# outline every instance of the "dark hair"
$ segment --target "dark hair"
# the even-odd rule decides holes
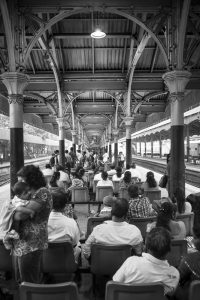
[[[115,169],[115,165],[111,165],[110,168],[110,169],[114,170]]]
[[[103,180],[107,180],[108,176],[108,173],[106,171],[102,171],[101,176]]]
[[[56,168],[57,171],[64,171],[64,167],[60,165],[57,165]]]
[[[42,172],[41,172],[40,168],[34,165],[28,165],[23,167],[17,172],[17,176],[22,177],[26,183],[27,183],[30,188],[38,189],[46,186],[46,182]]]
[[[116,170],[116,176],[119,178],[121,178],[122,174],[122,168],[121,167],[117,167]]]
[[[136,168],[136,164],[133,162],[132,161],[131,168],[135,168],[134,169]]]
[[[16,183],[15,183],[14,187],[12,189],[14,194],[18,196],[20,196],[23,192],[27,192],[29,187],[28,186],[25,182],[19,181]]]
[[[157,218],[156,226],[159,227],[163,227],[169,231],[171,231],[169,224],[170,220],[172,220],[175,212],[176,210],[176,208],[174,204],[168,202],[164,202],[163,204],[162,202],[160,209],[158,213]]]
[[[58,187],[57,183],[57,179],[58,181],[60,177],[60,173],[56,171],[57,172],[54,172],[50,181],[51,188],[52,187]]]
[[[80,174],[76,172],[73,174],[74,178],[81,179]]]
[[[171,247],[171,240],[170,233],[165,229],[161,227],[155,227],[157,228],[153,228],[148,234],[146,240],[146,247],[147,251],[150,250],[152,255],[156,258],[159,259],[164,259],[166,256],[169,251],[170,253]]]
[[[198,223],[194,225],[193,228],[194,243],[197,250],[200,251],[200,223]]]
[[[79,176],[82,178],[85,173],[85,171],[82,167],[79,171]]]
[[[68,150],[65,150],[65,153],[68,153]]]
[[[130,198],[134,198],[138,197],[139,193],[139,189],[137,185],[135,184],[131,185],[128,187],[128,193],[130,197]]]
[[[154,177],[154,173],[150,171],[151,172],[147,172],[146,177],[147,177],[146,181],[151,189],[152,188],[153,188],[157,186],[157,185],[156,181]]]
[[[185,212],[185,198],[183,190],[181,190],[178,186],[174,193],[172,197],[172,202],[177,204],[177,209],[180,214]]]
[[[117,198],[113,203],[111,213],[111,215],[119,218],[126,217],[129,207],[129,204],[127,200],[123,198]]]
[[[130,164],[127,164],[126,166],[126,170],[130,169]]]
[[[170,152],[169,155],[168,153],[166,157],[167,165],[169,161],[171,157],[171,156]]]
[[[56,190],[52,191],[53,208],[56,211],[63,211],[63,210],[65,207],[67,203],[67,198],[66,193],[65,193],[61,190]]]
[[[47,169],[51,169],[51,165],[49,163],[45,165],[46,170]]]
[[[126,171],[124,174],[124,178],[123,178],[125,183],[130,183],[131,181],[131,172],[130,171]]]

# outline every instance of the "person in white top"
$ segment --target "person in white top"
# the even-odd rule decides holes
[[[97,172],[94,176],[94,181],[98,181],[102,179],[101,174],[103,170],[104,172],[104,168],[103,167],[99,167],[99,169],[98,174]]]
[[[97,187],[102,186],[100,187],[105,186],[110,186],[114,189],[113,183],[112,181],[108,179],[108,173],[105,171],[104,170],[101,174],[102,179],[98,181],[97,186]]]
[[[103,161],[104,163],[108,161],[109,156],[107,152],[106,151],[103,155]]]
[[[131,178],[136,177],[140,180],[141,180],[141,173],[136,169],[136,165],[137,164],[133,163],[130,165],[132,166],[128,165],[126,167],[127,170],[124,172],[129,171],[131,172],[131,177],[133,177]]]
[[[53,204],[53,208],[49,216],[48,225],[48,241],[53,243],[60,242],[65,242],[67,241],[71,243],[74,249],[75,260],[77,261],[79,255],[81,251],[79,247],[77,246],[79,243],[80,236],[80,232],[77,224],[75,220],[64,215],[64,209],[66,205],[66,195],[63,191],[59,190],[56,190],[52,192]]]
[[[117,167],[116,169],[116,173],[114,176],[113,174],[112,181],[120,181],[124,176],[122,172],[122,168],[121,167]]]
[[[115,165],[111,165],[110,168],[110,169],[108,172],[107,170],[108,176],[112,176],[116,174]]]
[[[129,207],[127,199],[119,198],[114,201],[113,203],[111,212],[112,220],[106,221],[100,225],[96,226],[86,241],[83,249],[83,253],[86,258],[89,258],[91,253],[91,248],[94,243],[99,243],[105,245],[122,245],[126,244],[132,246],[135,252],[135,254],[140,255],[142,251],[143,239],[140,231],[135,225],[129,224],[125,221],[126,215]]]
[[[144,284],[161,283],[164,288],[164,294],[171,295],[175,292],[179,282],[180,275],[178,271],[174,266],[170,266],[166,259],[167,252],[170,252],[171,246],[171,238],[169,233],[165,228],[158,227],[151,230],[147,237],[146,242],[146,249],[147,253],[142,253],[142,257],[132,256],[127,259],[113,277],[113,280],[118,282],[134,284]]]

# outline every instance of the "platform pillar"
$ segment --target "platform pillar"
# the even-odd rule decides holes
[[[145,138],[144,144],[145,148],[144,153],[146,158],[147,151],[145,150],[147,150],[146,143],[146,135]]]
[[[159,138],[159,150],[160,158],[162,158],[162,137],[160,133]]]
[[[169,177],[169,186],[168,191],[171,198],[178,187],[185,195],[185,173],[184,150],[184,106],[183,104],[185,87],[189,81],[191,74],[190,72],[182,70],[176,70],[174,71],[168,72],[163,75],[163,78],[165,83],[169,89],[170,95],[171,117],[171,156],[169,164],[169,168],[170,172]]]
[[[115,129],[113,130],[114,142],[114,162],[116,168],[118,165],[118,140],[119,130]]]
[[[125,125],[126,131],[126,166],[129,165],[131,165],[132,161],[132,155],[131,148],[132,150],[131,143],[131,128],[133,120],[133,118],[128,116],[124,118]]]
[[[141,140],[139,141],[140,147],[140,156],[142,156],[142,145]]]
[[[59,164],[64,167],[65,167],[65,151],[64,134],[64,118],[57,118],[56,120],[58,124],[59,132]]]
[[[189,162],[190,152],[190,143],[189,128],[189,124],[186,125],[186,130],[187,144],[187,162]]]
[[[151,158],[153,158],[153,136],[151,136]]]
[[[28,76],[22,73],[14,72],[10,72],[1,74],[2,81],[6,87],[8,91],[8,99],[10,106],[9,105],[10,115],[10,179],[11,185],[10,183],[11,189],[17,181],[17,173],[24,165],[24,150],[23,127],[23,92],[25,88],[28,84],[28,80],[29,80]]]
[[[76,143],[77,131],[75,130],[71,130],[72,138],[72,145],[74,153],[76,154]]]
[[[111,139],[111,135],[110,133],[108,138],[109,142],[109,154],[108,152],[109,156],[109,161],[112,162],[112,152]]]

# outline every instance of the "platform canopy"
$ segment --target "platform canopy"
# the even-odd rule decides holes
[[[110,128],[119,128],[121,137],[124,133],[124,124],[123,119],[126,114],[127,88],[131,84],[131,114],[133,118],[132,133],[137,122],[145,122],[148,116],[154,113],[165,112],[168,102],[168,90],[163,81],[162,76],[165,72],[176,69],[177,63],[174,54],[177,48],[177,29],[181,20],[181,12],[184,1],[168,0],[89,0],[85,1],[77,0],[19,0],[1,0],[0,27],[0,67],[1,73],[14,71],[27,73],[30,79],[24,93],[24,114],[37,114],[44,124],[51,124],[51,130],[58,134],[56,118],[62,116],[65,120],[66,137],[71,139],[71,130],[75,129],[86,138],[90,144],[101,145],[102,137],[108,133]],[[192,75],[186,90],[200,89],[200,0],[190,0],[188,7],[188,18],[186,22],[186,34],[182,38],[184,45],[184,69],[190,70]],[[93,39],[90,34],[98,25],[107,35],[101,39]],[[0,82],[0,101],[4,101],[8,93],[4,84]],[[8,111],[8,105],[3,105],[4,112]],[[63,104],[59,111],[59,103]]]

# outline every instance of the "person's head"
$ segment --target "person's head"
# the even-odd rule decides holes
[[[115,168],[115,165],[111,165],[110,168],[112,170],[116,169]]]
[[[72,148],[71,146],[70,151],[73,152],[74,150],[73,146]]]
[[[127,164],[126,167],[127,170],[131,169],[130,168],[130,164]]]
[[[81,179],[79,172],[77,173],[76,171],[73,175],[74,179]]]
[[[157,228],[154,228],[149,232],[147,236],[145,246],[146,244],[146,251],[156,258],[161,260],[165,260],[167,254],[170,252],[171,248],[171,237],[169,232],[164,228],[160,227],[155,227]]]
[[[47,169],[51,169],[51,165],[49,163],[45,165],[46,170]]]
[[[123,178],[125,183],[130,183],[131,181],[131,172],[130,171],[126,171],[124,174],[124,178]]]
[[[56,169],[59,173],[59,171],[64,171],[64,167],[60,165],[58,165],[57,164]]]
[[[32,165],[28,165],[23,167],[18,171],[17,175],[20,180],[25,182],[29,187],[30,188],[36,190],[42,187],[44,187],[46,186],[46,182],[42,172],[41,171],[38,166]]]
[[[158,213],[157,218],[156,226],[159,227],[163,227],[170,231],[171,231],[170,229],[169,222],[175,218],[176,212],[176,206],[173,204],[169,202],[166,202],[162,203]]]
[[[152,188],[153,188],[157,186],[157,184],[154,177],[154,173],[150,171],[148,173],[147,171],[146,177],[146,181],[151,189]]]
[[[117,198],[113,203],[111,213],[112,219],[120,219],[124,220],[125,219],[129,208],[129,204],[127,200],[123,198]]]
[[[78,153],[81,153],[81,150],[77,150]]]
[[[116,176],[119,178],[121,178],[122,174],[122,168],[121,167],[117,167],[116,170]]]
[[[68,154],[70,152],[67,150],[65,150],[65,153]]]
[[[128,187],[128,193],[131,199],[132,198],[133,200],[133,198],[137,198],[139,194],[139,189],[137,185],[135,184],[131,185]]]
[[[131,168],[135,169],[136,168],[136,164],[133,162],[132,161]]]
[[[57,155],[59,154],[59,150],[55,150],[54,152],[56,156]]]
[[[12,188],[14,195],[18,196],[20,199],[23,194],[27,194],[27,193],[29,189],[29,186],[24,182],[20,181],[16,183],[15,184],[13,188]]]
[[[82,167],[79,171],[79,175],[82,179],[83,175],[84,177],[85,171]]]
[[[114,201],[114,197],[110,195],[106,196],[103,198],[103,203],[105,206],[112,207]]]
[[[52,157],[55,157],[55,153],[52,153]]]
[[[108,173],[106,171],[102,171],[101,175],[102,179],[103,180],[107,180],[108,178]]]
[[[197,250],[200,251],[200,223],[196,223],[193,228],[193,238],[194,244]]]
[[[52,191],[53,208],[54,211],[62,212],[64,209],[68,201],[66,194],[67,193],[65,193],[61,190],[54,190],[56,191]]]
[[[58,181],[60,177],[60,173],[56,171],[57,172],[54,172],[51,178],[50,182],[50,186],[53,187],[57,187],[58,185],[57,186],[57,181]]]
[[[171,158],[171,154],[169,154],[171,153],[167,154],[166,158],[167,162],[168,164]]]
[[[183,190],[178,187],[175,191],[172,197],[172,202],[177,204],[177,209],[179,213],[184,213],[185,211],[185,196]]]

